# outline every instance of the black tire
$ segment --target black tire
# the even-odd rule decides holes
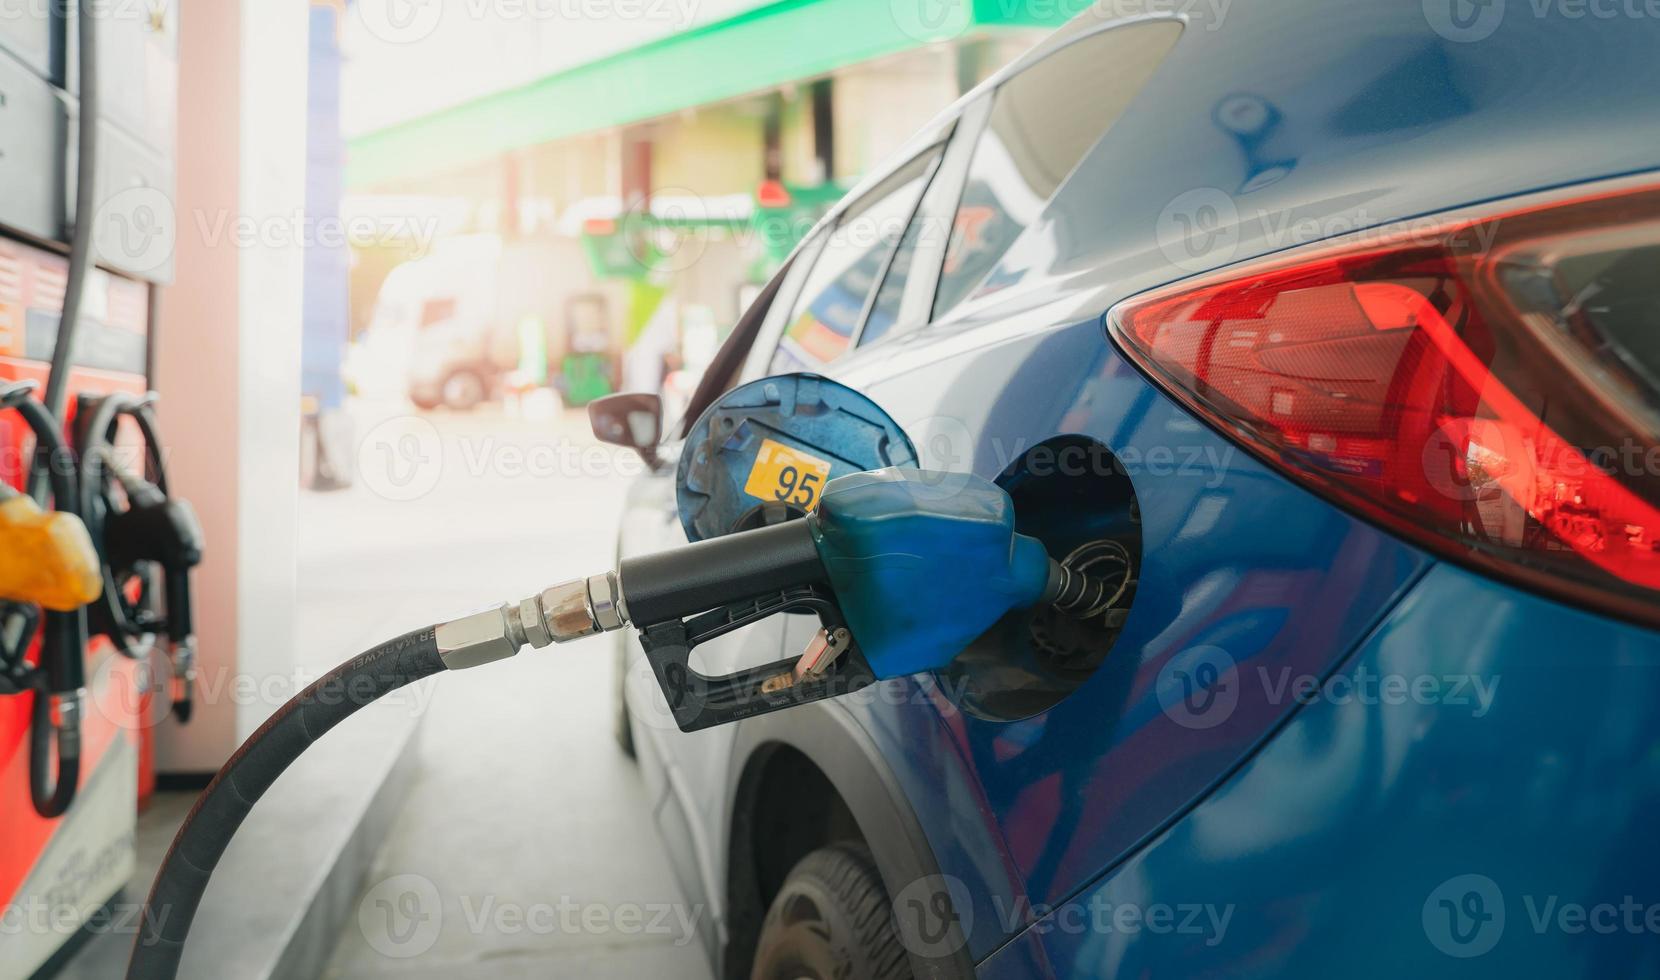
[[[913,975],[893,924],[890,901],[869,851],[861,844],[839,843],[810,853],[793,868],[764,919],[750,980],[910,980]]]

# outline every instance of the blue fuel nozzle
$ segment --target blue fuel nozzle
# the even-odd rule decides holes
[[[1053,563],[1039,540],[1016,533],[1013,501],[1002,488],[978,476],[904,469],[884,469],[837,478],[828,485],[809,523],[835,597],[852,635],[877,679],[887,679],[941,668],[1012,609],[1030,607],[1053,596]]]

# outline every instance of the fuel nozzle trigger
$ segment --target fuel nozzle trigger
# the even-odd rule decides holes
[[[850,641],[843,648],[843,654],[817,671],[800,670],[802,657],[717,677],[706,676],[690,666],[691,651],[702,643],[780,612],[815,612],[820,618],[823,633],[851,637],[831,599],[814,588],[784,591],[734,607],[718,609],[683,622],[663,624],[641,630],[640,639],[674,718],[682,731],[693,731],[860,690],[877,679]]]
[[[619,577],[625,607],[675,722],[683,731],[694,731],[859,690],[878,679],[862,655],[826,577],[806,520],[795,521],[709,540],[623,563]],[[768,617],[787,612],[815,614],[824,645],[812,644],[806,655],[720,676],[707,676],[691,666],[692,653],[698,646]]]

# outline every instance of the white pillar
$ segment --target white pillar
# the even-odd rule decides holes
[[[277,705],[248,693],[291,688],[266,682],[294,676],[295,527],[298,486],[298,439],[303,214],[308,8],[304,0],[181,0],[176,279],[163,293],[156,360],[156,383],[174,490],[193,502],[204,525],[207,554],[195,577],[200,677],[196,715],[187,727],[166,722],[157,733],[157,770],[176,773],[212,772]]]

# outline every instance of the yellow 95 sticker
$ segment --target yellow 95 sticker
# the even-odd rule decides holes
[[[782,502],[805,511],[811,511],[817,502],[832,468],[831,463],[772,440],[764,439],[744,488],[747,494],[763,500]]]

